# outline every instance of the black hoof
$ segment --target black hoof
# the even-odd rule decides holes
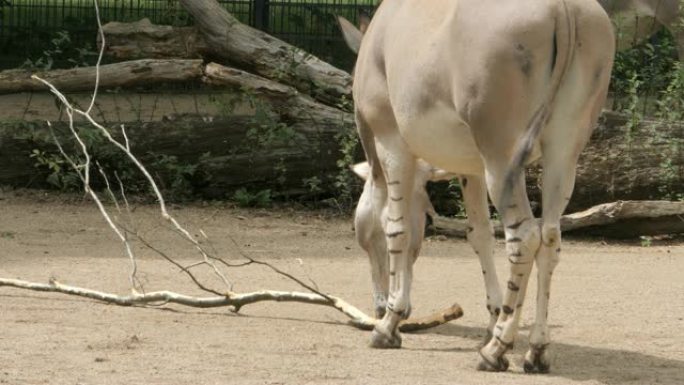
[[[486,358],[480,353],[480,361],[478,362],[477,369],[478,371],[495,372],[504,372],[508,370],[509,364],[508,359],[503,356],[491,360]]]
[[[370,346],[377,349],[397,349],[401,347],[402,341],[401,336],[396,332],[389,336],[382,333],[375,329],[372,332]]]
[[[550,363],[547,357],[545,347],[543,348],[532,348],[526,353],[524,362],[523,366],[525,373],[532,374],[544,374],[549,373],[550,369]]]

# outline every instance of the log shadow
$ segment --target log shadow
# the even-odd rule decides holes
[[[550,347],[551,373],[544,376],[560,377],[576,381],[597,381],[603,384],[653,384],[676,385],[684,384],[684,361],[659,357],[643,353],[625,350],[593,347],[557,342],[552,342]],[[479,327],[471,327],[454,324],[448,324],[440,326],[429,332],[447,336],[475,339],[480,343],[487,329]],[[529,343],[527,333],[523,332],[519,334],[513,351],[509,353],[509,359],[521,369],[522,360]],[[452,351],[464,351],[456,345]]]

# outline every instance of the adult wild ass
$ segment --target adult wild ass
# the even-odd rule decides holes
[[[572,192],[577,159],[594,126],[607,92],[614,50],[614,40],[610,21],[596,0],[523,0],[509,1],[479,0],[436,0],[427,7],[419,0],[383,1],[370,25],[359,51],[354,80],[355,115],[362,144],[371,168],[370,185],[385,185],[387,193],[381,212],[389,263],[389,296],[385,315],[372,334],[371,345],[380,348],[397,348],[402,343],[396,326],[408,309],[413,260],[418,245],[413,241],[413,215],[415,175],[419,159],[456,174],[483,178],[505,226],[510,275],[493,337],[480,351],[480,370],[503,371],[509,366],[504,354],[513,345],[532,263],[536,261],[539,270],[536,321],[530,336],[530,348],[525,357],[525,371],[530,372],[547,372],[550,366],[545,352],[549,342],[547,318],[551,276],[560,252],[560,217]],[[522,169],[524,164],[540,157],[543,165],[543,215],[541,226],[533,217],[526,194]]]
[[[367,252],[370,261],[375,313],[378,318],[384,315],[387,301],[389,276],[387,251],[379,213],[387,195],[387,185],[368,182],[369,167],[367,161],[353,166],[354,172],[366,181],[363,192],[358,203],[355,218],[356,237],[361,247]],[[676,38],[679,46],[680,56],[684,58],[684,37],[678,16],[681,12],[678,4],[681,0],[598,0],[622,33],[617,38],[618,48],[629,48],[649,37],[665,25]],[[487,218],[486,199],[486,189],[481,178],[471,178],[469,188],[467,179],[461,178],[462,188],[465,196],[464,203],[469,221],[468,239],[475,252],[479,256],[483,271],[491,273],[484,275],[486,288],[487,308],[491,316],[487,342],[501,307],[501,294],[492,261],[493,237],[489,235],[491,231],[491,226]],[[423,161],[417,168],[414,186],[414,196],[417,213],[411,216],[415,222],[421,220],[420,212],[424,211],[428,214],[435,215],[434,210],[425,191],[426,182],[456,178],[460,176],[432,167]],[[363,35],[367,29],[371,18],[362,13],[359,18],[359,29],[343,17],[338,17],[339,25],[347,44],[352,51],[358,54]],[[416,246],[410,248],[417,251],[423,238],[423,222],[414,223],[413,242]]]
[[[436,213],[429,199],[426,189],[427,182],[459,178],[469,225],[467,235],[468,241],[479,259],[484,278],[486,291],[486,308],[490,315],[490,319],[485,343],[491,338],[493,328],[501,309],[502,295],[493,259],[493,251],[495,242],[493,228],[489,218],[489,209],[484,178],[480,176],[462,177],[434,167],[419,158],[416,168],[411,198],[413,210],[409,216],[412,229],[409,249],[413,250],[412,261],[416,260],[423,240],[427,214],[434,217]],[[389,290],[389,259],[382,222],[382,210],[387,199],[388,187],[381,175],[374,180],[370,178],[370,167],[368,161],[353,165],[352,170],[365,181],[363,191],[359,199],[355,212],[354,226],[357,242],[368,255],[371,268],[371,276],[375,314],[379,319],[385,315]],[[338,21],[345,40],[350,49],[358,54],[363,36],[371,20],[367,15],[361,14],[358,28],[343,17],[338,17]],[[410,302],[403,315],[408,318],[411,308]]]

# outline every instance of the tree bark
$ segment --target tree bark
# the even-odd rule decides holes
[[[104,25],[103,30],[106,39],[105,54],[121,60],[127,60],[147,58],[163,59],[172,58],[184,58],[193,59],[202,58],[203,54],[211,52],[203,37],[195,27],[174,27],[166,25],[154,25],[149,19],[145,18],[139,21],[127,23],[117,22],[111,22]]]
[[[340,70],[308,53],[272,36],[241,23],[214,0],[180,0],[180,4],[193,16],[197,27],[208,47],[209,55],[222,63],[238,67],[270,79],[276,79],[280,82],[290,85],[324,103],[330,105],[336,105],[342,97],[348,97],[351,93],[351,77],[347,72]]]
[[[198,80],[202,74],[202,60],[179,60],[175,59],[155,60],[143,59],[139,60],[103,65],[100,69],[100,87],[104,88],[127,87],[135,87],[152,84],[185,82]],[[44,71],[35,73],[25,70],[9,70],[0,72],[0,93],[14,93],[28,91],[46,91],[46,86],[30,77],[35,74],[48,81],[64,92],[87,91],[94,89],[95,81],[95,67],[81,67],[72,69]]]

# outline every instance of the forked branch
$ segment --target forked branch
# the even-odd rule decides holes
[[[349,324],[360,329],[369,330],[373,328],[379,320],[369,316],[359,309],[340,298],[328,295],[324,297],[319,294],[289,291],[264,290],[247,293],[236,293],[230,292],[221,296],[197,297],[180,294],[170,291],[159,291],[142,294],[135,292],[129,295],[123,296],[63,284],[52,278],[48,284],[35,283],[21,280],[0,278],[0,287],[12,287],[37,291],[58,293],[83,297],[121,306],[157,306],[170,303],[199,308],[230,307],[236,312],[242,307],[246,305],[264,301],[289,302],[295,302],[329,306],[339,311],[349,318]],[[440,312],[435,313],[427,317],[405,320],[400,323],[400,330],[405,332],[416,331],[431,328],[461,317],[464,313],[458,303]]]

